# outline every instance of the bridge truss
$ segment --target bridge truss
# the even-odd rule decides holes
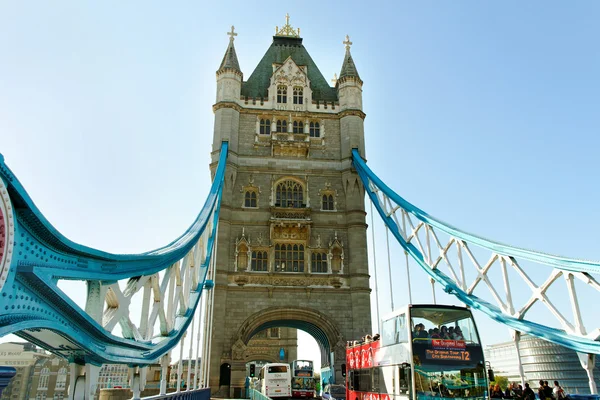
[[[470,234],[437,219],[408,202],[387,186],[366,164],[357,150],[353,150],[353,162],[367,193],[385,224],[406,254],[407,268],[409,255],[429,276],[432,283],[439,283],[444,291],[455,296],[464,304],[483,313],[513,330],[513,337],[517,345],[521,333],[526,333],[577,351],[582,365],[588,374],[591,393],[597,393],[593,372],[595,358],[600,352],[600,326],[597,314],[585,320],[579,305],[583,297],[578,293],[595,296],[600,292],[600,284],[597,277],[600,272],[600,262],[571,259],[505,245]],[[539,321],[531,310],[536,303],[543,306],[553,320],[546,319]],[[568,298],[571,317],[556,305],[564,298]],[[546,276],[540,285],[532,277]],[[497,272],[501,279],[491,279],[492,272]],[[496,305],[486,301],[483,297],[494,299]],[[518,286],[519,293],[516,297],[513,286]],[[520,364],[521,379],[525,375]],[[561,277],[566,285],[560,285]]]
[[[210,193],[198,217],[183,235],[162,248],[136,255],[117,255],[82,246],[62,236],[44,217],[0,156],[0,336],[13,333],[71,361],[71,378],[70,399],[89,394],[94,390],[101,363],[127,363],[132,369],[132,389],[137,397],[145,384],[145,366],[159,362],[162,367],[161,393],[165,392],[168,366],[171,350],[185,339],[188,329],[193,343],[195,321],[198,320],[197,350],[202,347],[202,365],[196,362],[195,378],[189,388],[201,387],[208,380],[209,336],[200,347],[200,319],[196,312],[204,289],[212,287],[210,277],[227,155],[228,144],[224,141]],[[598,278],[600,263],[570,259],[504,245],[467,233],[434,218],[405,200],[383,183],[367,166],[355,149],[353,163],[369,196],[389,231],[408,255],[428,274],[431,280],[464,303],[512,329],[517,347],[520,334],[527,333],[577,351],[590,379],[592,393],[597,393],[593,378],[595,356],[600,353],[600,330],[597,317],[586,319],[579,306],[581,296],[600,293]],[[67,281],[85,282],[87,293],[84,307],[79,307],[58,285]],[[535,304],[544,306],[554,321],[538,321],[532,310]],[[569,300],[570,316],[552,299],[556,291]],[[543,272],[546,277],[541,284],[532,279],[531,267],[538,278]],[[187,382],[190,382],[192,351],[190,347]],[[139,323],[131,316],[140,314]],[[494,272],[502,279],[491,279]],[[204,325],[211,323],[209,314]]]
[[[137,398],[145,383],[145,366],[161,362],[162,370],[161,392],[165,393],[170,352],[178,343],[182,343],[190,326],[193,341],[196,312],[203,290],[212,287],[212,281],[207,279],[215,247],[216,234],[228,147],[228,143],[223,142],[219,162],[210,192],[200,213],[184,234],[166,246],[146,253],[130,255],[111,254],[74,243],[59,233],[44,217],[0,156],[0,336],[13,333],[53,353],[68,359],[71,364],[70,398],[88,398],[95,390],[100,366],[105,363],[129,364],[132,369],[132,390]],[[85,282],[87,289],[84,309],[78,306],[58,285],[66,281]],[[197,361],[193,388],[203,385],[198,380],[207,369],[199,374]],[[192,351],[191,345],[187,381],[190,382]],[[201,358],[205,366],[208,352]],[[134,315],[140,315],[139,321],[134,320]],[[196,341],[199,348],[200,333]]]

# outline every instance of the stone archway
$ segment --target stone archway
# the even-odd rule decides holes
[[[271,307],[252,314],[241,324],[236,335],[237,339],[236,344],[239,346],[242,342],[245,346],[254,334],[266,328],[280,326],[292,327],[303,330],[312,335],[323,350],[330,351],[335,348],[338,343],[342,341],[342,336],[338,328],[330,321],[328,317],[317,310],[297,307]]]
[[[246,361],[257,358],[258,354],[254,354],[247,345],[252,337],[263,329],[275,327],[288,327],[303,330],[315,338],[321,350],[321,365],[328,364],[330,352],[335,351],[337,360],[346,360],[343,352],[345,348],[340,331],[328,317],[317,310],[298,307],[271,307],[252,314],[242,323],[234,336],[234,342],[231,347],[232,363],[232,385],[242,385],[246,372]],[[274,354],[261,354],[261,358],[275,362],[280,362]]]

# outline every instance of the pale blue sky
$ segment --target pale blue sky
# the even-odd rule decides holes
[[[480,2],[476,1],[352,2],[201,2],[107,1],[96,3],[70,1],[28,2],[0,1],[0,151],[46,217],[66,236],[78,242],[112,252],[139,252],[165,245],[187,228],[200,208],[209,186],[208,162],[213,128],[212,104],[215,100],[215,74],[228,43],[227,32],[233,24],[239,34],[234,45],[246,79],[270,45],[276,24],[281,26],[290,12],[293,27],[300,27],[305,46],[327,80],[340,70],[344,53],[343,39],[349,33],[354,61],[364,82],[365,137],[369,164],[395,191],[429,213],[473,233],[519,246],[581,258],[600,259],[596,226],[600,225],[598,198],[600,103],[599,3],[595,1]],[[485,344],[508,339],[508,330],[478,317]],[[428,294],[428,282],[414,271],[416,291]],[[378,263],[384,269],[385,253],[378,249]],[[404,294],[396,293],[397,304],[408,301]],[[392,261],[402,267],[397,250]],[[381,298],[389,297],[381,287]],[[585,304],[588,313],[596,312]]]

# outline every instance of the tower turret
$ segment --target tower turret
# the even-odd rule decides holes
[[[213,108],[215,113],[215,120],[213,142],[213,151],[219,151],[222,141],[228,141],[230,150],[235,153],[237,152],[238,135],[239,125],[239,106],[236,104],[240,97],[243,75],[240,69],[234,45],[234,40],[237,35],[234,30],[234,26],[232,26],[231,31],[227,33],[230,37],[229,44],[219,68],[216,73],[217,85],[217,90],[216,103]]]
[[[362,87],[363,81],[361,80],[350,52],[351,43],[347,34],[344,43],[346,50],[343,64],[338,78],[336,84],[342,117],[340,123],[341,123],[342,141],[341,145],[343,157],[351,157],[351,152],[353,148],[357,148],[363,157],[365,157],[364,140],[364,119],[365,115],[362,111]]]
[[[234,26],[231,26],[231,32],[227,32],[230,37],[229,44],[219,68],[216,73],[217,81],[217,103],[223,101],[234,101],[240,98],[241,84],[243,79],[243,75],[240,69],[234,45],[234,40],[237,35],[234,31]]]

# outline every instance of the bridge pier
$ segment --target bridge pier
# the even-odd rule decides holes
[[[147,367],[135,367],[129,368],[130,378],[130,384],[131,390],[133,394],[133,399],[136,400],[141,398],[141,393],[145,388],[147,372]]]
[[[70,382],[68,394],[70,400],[84,400],[93,399],[94,394],[96,393],[99,374],[101,367],[90,364],[81,365],[74,363],[70,363]]]
[[[161,395],[165,395],[167,390],[167,385],[169,377],[168,376],[168,369],[170,361],[170,357],[171,351],[168,352],[168,353],[161,357],[161,375],[160,390],[159,394]]]
[[[594,354],[577,353],[579,357],[581,365],[587,373],[589,381],[590,393],[593,394],[598,394],[598,390],[594,378],[594,370],[596,358],[596,355]]]
[[[519,373],[521,379],[521,383],[524,387],[525,383],[525,378],[524,371],[521,358],[520,348],[520,344],[521,332],[512,330],[511,332],[516,351],[518,363]]]

